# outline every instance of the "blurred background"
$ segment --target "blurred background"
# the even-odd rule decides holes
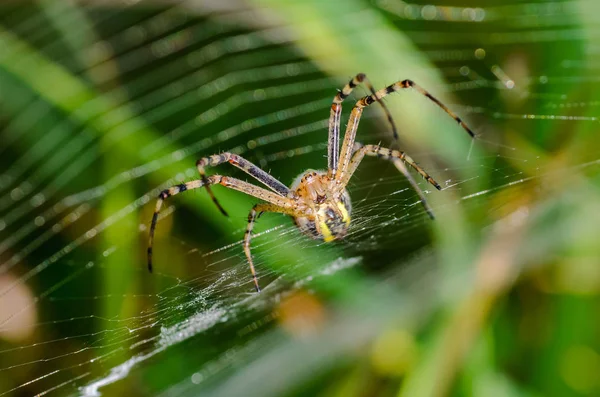
[[[402,1],[398,0],[292,1],[261,0],[143,1],[7,1],[0,9],[0,396],[64,395],[156,396],[600,396],[600,244],[600,144],[599,133],[600,4],[596,1],[501,0]],[[266,213],[256,224],[253,252],[263,292],[256,295],[241,244],[249,210],[259,200],[218,186],[213,191],[231,216],[223,217],[202,189],[167,199],[158,223],[152,275],[146,269],[148,227],[159,191],[197,178],[196,159],[225,151],[240,154],[287,184],[308,168],[326,169],[327,119],[335,91],[361,71],[379,88],[409,77],[446,103],[478,134],[475,142],[433,103],[410,89],[385,98],[400,132],[396,141],[378,104],[365,109],[357,140],[405,150],[444,187],[440,192],[418,178],[437,219],[429,220],[408,182],[387,161],[365,158],[348,187],[354,205],[350,234],[342,241],[326,244],[303,237],[287,216]],[[344,104],[343,129],[353,103],[368,92],[359,87]],[[244,178],[248,176],[226,164],[208,172]]]

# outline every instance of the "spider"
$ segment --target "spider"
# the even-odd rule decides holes
[[[359,73],[333,98],[328,127],[328,171],[307,170],[296,178],[289,188],[271,175],[237,154],[226,152],[202,158],[196,164],[201,179],[177,185],[162,191],[158,197],[149,232],[148,269],[152,273],[152,246],[159,212],[165,199],[185,191],[204,187],[219,210],[227,217],[226,212],[216,199],[211,189],[212,185],[220,185],[236,190],[265,201],[253,206],[248,216],[248,224],[245,232],[243,249],[248,261],[256,291],[261,292],[250,249],[252,231],[256,219],[266,212],[281,213],[291,216],[296,226],[307,236],[327,242],[343,238],[346,234],[350,224],[351,202],[346,186],[365,155],[390,160],[412,185],[429,217],[434,220],[434,215],[423,194],[404,164],[408,164],[435,188],[441,190],[441,186],[410,158],[405,152],[381,147],[377,145],[363,145],[355,141],[357,129],[364,108],[377,101],[381,104],[393,129],[394,137],[397,137],[396,128],[390,114],[381,99],[390,94],[405,89],[412,88],[435,103],[451,117],[474,139],[476,135],[456,114],[420,86],[410,80],[399,81],[376,92],[363,73]],[[356,86],[361,83],[365,84],[371,93],[357,101],[351,112],[340,152],[339,145],[342,103],[351,93]],[[219,165],[227,162],[250,175],[266,186],[269,190],[232,177],[217,175],[206,176],[205,167]]]

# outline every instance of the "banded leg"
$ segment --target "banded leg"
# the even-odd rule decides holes
[[[441,108],[461,126],[472,138],[476,137],[473,131],[453,112],[446,106],[419,85],[410,80],[403,80],[395,83],[370,95],[364,97],[357,102],[352,110],[348,123],[343,143],[337,172],[335,174],[336,180],[342,180],[350,161],[352,155],[358,124],[364,108],[392,93],[412,87],[418,92],[431,100]]]
[[[419,197],[420,201],[428,215],[433,221],[435,218],[433,211],[427,202],[425,196],[423,192],[419,187],[414,179],[407,169],[403,162],[399,159],[391,158],[391,159],[396,167],[405,177],[409,182]]]
[[[329,131],[328,144],[328,168],[329,176],[333,177],[337,168],[339,157],[340,119],[342,111],[342,103],[352,92],[355,87],[360,83],[364,83],[372,94],[376,93],[374,88],[364,73],[359,73],[345,85],[341,91],[334,97],[331,109],[328,127]],[[390,112],[384,102],[379,102],[383,109],[392,128],[394,139],[398,138],[397,129]]]
[[[374,145],[363,145],[356,142],[355,147],[356,150],[348,167],[348,171],[341,182],[340,188],[345,188],[358,166],[366,155],[381,158],[392,161],[396,168],[404,175],[418,195],[422,204],[430,218],[434,220],[434,215],[432,209],[428,204],[423,193],[412,176],[408,171],[404,164],[405,161],[413,168],[426,180],[437,189],[441,190],[440,185],[410,158],[405,152],[381,147]]]
[[[206,182],[205,166],[216,166],[227,162],[247,173],[272,190],[278,193],[284,197],[288,195],[289,191],[288,187],[266,172],[247,160],[238,155],[228,152],[223,152],[225,153],[199,159],[196,163],[197,168],[202,180]],[[224,216],[228,216],[228,214],[220,204],[214,195],[210,186],[210,184],[206,184],[206,189],[212,200]]]
[[[346,186],[365,155],[381,158],[392,161],[396,159],[402,160],[408,164],[426,180],[437,189],[441,190],[440,185],[408,155],[405,152],[381,147],[377,145],[363,145],[357,142],[355,145],[355,151],[349,164],[348,169],[341,181],[341,186],[342,188]]]
[[[399,81],[368,96],[366,96],[357,102],[356,106],[360,106],[364,107],[369,105],[376,101],[380,101],[384,97],[392,93],[397,92],[403,89],[414,88],[419,93],[432,101],[446,112],[451,117],[473,138],[475,138],[474,132],[463,122],[461,118],[440,101],[419,85],[410,80]]]
[[[253,207],[248,216],[248,223],[244,238],[244,251],[249,264],[256,291],[261,293],[250,249],[250,245],[253,227],[256,220],[259,217],[265,212],[284,213],[284,214],[293,215],[295,214],[293,210],[289,208],[285,208],[277,205],[262,203],[264,204],[257,204]]]
[[[148,256],[148,270],[152,273],[152,251],[154,236],[158,218],[158,215],[163,203],[167,198],[185,191],[217,184],[239,191],[268,202],[272,204],[283,208],[290,209],[293,207],[293,201],[287,198],[278,195],[272,192],[235,178],[218,175],[213,175],[202,179],[189,182],[174,186],[161,192],[158,197],[149,232],[149,243],[147,252]]]
[[[158,196],[149,231],[149,242],[147,251],[148,263],[148,269],[151,274],[153,268],[152,264],[153,246],[154,237],[159,213],[164,201],[167,198],[188,190],[196,189],[206,185],[206,183],[210,183],[210,178],[206,181],[200,180],[196,180],[182,184],[170,187],[170,188],[162,191]]]

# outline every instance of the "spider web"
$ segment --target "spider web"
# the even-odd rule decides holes
[[[445,6],[390,1],[348,2],[348,10],[299,7],[291,12],[267,2],[244,4],[236,2],[71,2],[63,4],[41,1],[37,5],[1,5],[0,62],[2,169],[0,176],[0,395],[117,395],[134,389],[138,395],[281,395],[345,358],[390,323],[419,324],[461,292],[471,276],[468,266],[440,267],[434,245],[442,231],[454,230],[457,217],[475,218],[469,237],[479,238],[510,213],[513,221],[524,214],[517,203],[545,182],[577,173],[597,176],[600,153],[593,144],[572,162],[552,163],[527,140],[556,151],[577,131],[597,130],[597,112],[595,62],[599,49],[591,44],[598,31],[591,2],[490,2],[487,8],[468,7],[467,1]],[[440,110],[416,93],[406,92],[386,99],[400,129],[400,141],[394,142],[380,107],[366,110],[359,131],[359,141],[403,148],[444,187],[441,193],[418,180],[439,221],[428,220],[414,191],[389,163],[366,158],[348,188],[354,204],[350,235],[333,245],[304,238],[286,217],[266,214],[258,221],[252,245],[264,293],[254,294],[241,243],[249,209],[256,200],[225,189],[213,189],[231,218],[223,218],[203,191],[188,192],[168,200],[158,222],[154,274],[147,274],[144,250],[155,199],[162,188],[198,178],[194,162],[200,157],[228,150],[248,158],[287,184],[304,169],[325,167],[327,117],[334,92],[355,73],[366,71],[377,88],[406,77],[419,82],[465,119],[479,135],[474,143]],[[286,301],[300,296],[303,308],[315,306],[313,290],[331,297],[333,312],[317,335],[298,323],[282,321]],[[370,40],[393,30],[405,52],[386,59],[387,41],[379,48],[351,34],[358,29]],[[335,31],[357,46],[326,57]],[[343,109],[346,118],[353,102],[367,91],[358,88]],[[245,178],[225,164],[212,172]],[[397,58],[406,58],[406,68],[390,66]],[[461,263],[461,253],[446,261]],[[341,53],[357,58],[339,60]]]

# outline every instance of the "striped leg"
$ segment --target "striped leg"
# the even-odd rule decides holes
[[[241,156],[228,152],[208,157],[202,158],[195,163],[202,180],[206,183],[207,178],[205,171],[205,166],[216,166],[228,162],[234,166],[249,174],[269,188],[274,191],[285,197],[288,195],[289,191],[288,187],[283,184],[272,176]],[[209,184],[204,184],[212,200],[222,213],[226,216],[228,216],[227,212],[226,212],[215,197]]]
[[[410,80],[404,80],[395,83],[370,95],[364,97],[357,102],[352,110],[348,123],[339,161],[337,171],[334,178],[341,182],[349,164],[353,151],[357,128],[364,108],[392,93],[408,88],[413,88],[418,92],[431,100],[446,112],[450,116],[473,138],[475,138],[473,131],[453,112],[446,106],[419,85]]]
[[[403,162],[399,159],[391,158],[391,159],[398,170],[404,175],[418,195],[422,205],[430,218],[434,221],[435,217],[431,208],[427,202],[423,192],[419,187],[414,179],[407,169]]]
[[[396,167],[407,179],[418,195],[423,206],[430,217],[434,219],[433,212],[427,202],[423,193],[412,176],[408,171],[403,162],[407,163],[419,173],[422,177],[439,190],[441,190],[440,185],[420,167],[404,152],[380,147],[376,145],[368,145],[364,146],[356,142],[355,147],[356,150],[349,164],[347,173],[345,173],[341,183],[341,188],[345,187],[365,155],[381,158],[392,161]]]
[[[334,97],[331,108],[329,122],[328,126],[329,130],[328,147],[328,166],[329,176],[332,177],[335,173],[338,165],[339,155],[340,119],[342,111],[342,103],[352,92],[355,87],[360,83],[364,83],[372,94],[376,94],[375,89],[369,81],[364,73],[359,73],[345,85],[341,91]],[[397,129],[390,112],[384,102],[379,102],[383,109],[392,128],[394,139],[398,138]]]
[[[247,182],[234,178],[218,175],[213,175],[200,180],[197,180],[174,186],[161,192],[158,197],[149,232],[148,259],[148,270],[152,273],[152,251],[154,236],[158,218],[158,215],[163,203],[167,198],[185,191],[217,184],[239,191],[268,202],[272,204],[283,208],[292,209],[294,202],[288,198],[282,197],[270,191],[253,185]]]
[[[164,201],[167,198],[182,192],[184,191],[196,189],[206,185],[206,183],[210,183],[210,178],[207,181],[197,180],[174,186],[162,191],[158,196],[153,216],[151,222],[149,234],[149,242],[147,251],[148,263],[148,269],[151,273],[153,269],[152,263],[153,247],[154,236],[160,210]]]
[[[345,187],[365,155],[370,156],[374,156],[392,161],[395,159],[401,160],[407,163],[421,175],[426,180],[437,189],[441,190],[440,185],[410,157],[405,152],[381,147],[377,145],[363,145],[357,142],[355,145],[355,151],[347,170],[341,182],[341,186]]]
[[[356,106],[360,106],[364,107],[369,105],[376,101],[380,101],[384,97],[394,92],[400,91],[402,89],[413,88],[418,92],[432,101],[446,112],[451,117],[473,138],[475,138],[474,132],[464,123],[460,117],[459,117],[445,105],[423,88],[417,84],[410,80],[404,80],[395,83],[370,95],[365,97],[358,101]]]
[[[253,227],[256,220],[264,212],[284,213],[292,216],[295,214],[293,210],[289,208],[285,208],[277,205],[269,204],[256,204],[249,213],[248,218],[248,223],[244,238],[244,251],[248,261],[256,291],[260,292],[261,290],[259,286],[257,277],[250,249],[250,245]]]

